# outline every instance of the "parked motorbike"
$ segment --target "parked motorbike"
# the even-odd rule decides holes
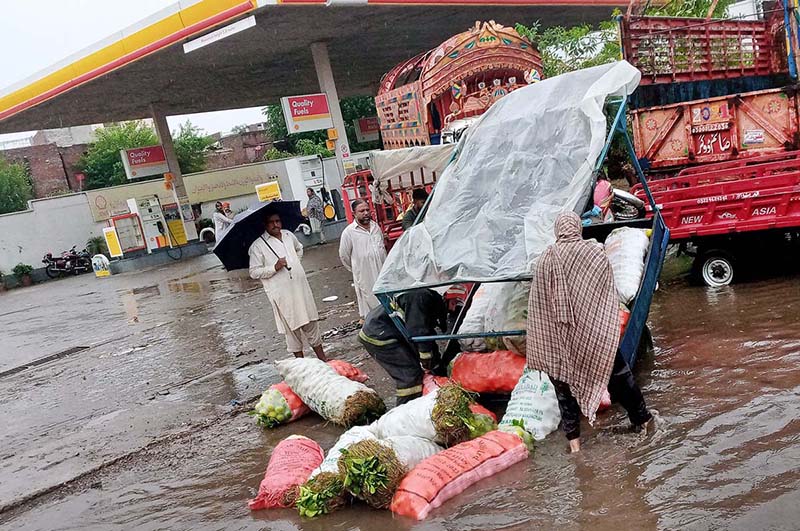
[[[53,257],[52,253],[47,253],[44,257],[42,261],[46,266],[45,270],[48,277],[55,278],[69,274],[77,275],[92,270],[91,256],[86,249],[79,252],[75,250],[77,246],[73,246],[69,251],[63,251],[59,257]]]

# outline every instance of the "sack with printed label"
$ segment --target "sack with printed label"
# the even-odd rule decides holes
[[[345,489],[353,496],[364,501],[374,508],[387,508],[402,478],[414,467],[425,459],[439,452],[442,448],[429,440],[412,436],[395,436],[382,439],[366,439],[351,445],[343,451],[338,463],[340,473],[343,479]]]
[[[465,352],[458,355],[453,363],[451,379],[469,391],[480,393],[503,394],[510,394],[521,377],[526,364],[526,359],[510,351],[498,351],[489,353],[473,353]]]
[[[280,442],[274,449],[271,456],[263,479],[260,484],[257,496],[248,502],[248,506],[251,510],[255,510],[284,507],[292,507],[296,502],[300,486],[307,481],[312,471],[318,467],[323,461],[323,451],[316,442],[304,436],[292,435]]]
[[[513,433],[519,433],[519,427],[530,433],[535,440],[542,440],[550,433],[558,428],[561,419],[559,406],[553,385],[547,375],[539,371],[526,368],[512,392],[505,414],[499,424],[501,430],[507,430]]]
[[[328,364],[317,359],[307,358],[295,358],[276,362],[276,366],[286,382],[308,407],[327,420],[346,427],[368,423],[382,415],[386,410],[384,402],[376,392],[362,383],[350,380],[340,374]]]
[[[521,438],[513,434],[497,431],[492,431],[480,437],[452,447],[424,460],[410,471],[400,483],[391,502],[390,509],[396,514],[422,520],[434,509],[480,480],[494,475],[527,458],[530,453]]]
[[[338,463],[343,451],[360,441],[377,439],[370,428],[362,426],[356,426],[343,433],[334,445],[327,453],[319,466],[312,471],[305,483],[300,486],[296,504],[300,515],[311,518],[332,512],[343,506],[347,501],[347,493],[344,487],[343,478],[339,471]]]
[[[636,229],[628,227],[622,227],[612,231],[605,240],[604,249],[612,268],[614,280],[618,295],[621,301],[626,304],[630,303],[637,294],[644,271],[644,262],[650,242],[646,231],[642,229]]]
[[[296,393],[284,382],[280,382],[271,386],[264,392],[254,408],[249,414],[255,417],[257,425],[267,428],[273,428],[286,423],[294,421],[308,414],[310,410]],[[367,375],[351,364],[340,360],[331,360],[326,362],[340,375],[357,382],[363,382],[369,379]]]

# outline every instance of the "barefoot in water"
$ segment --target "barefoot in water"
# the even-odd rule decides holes
[[[578,439],[573,439],[569,441],[569,445],[570,453],[576,453],[580,452],[580,440]]]

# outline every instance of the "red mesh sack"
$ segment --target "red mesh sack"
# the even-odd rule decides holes
[[[251,510],[255,510],[294,506],[299,492],[299,486],[307,481],[312,471],[322,463],[324,456],[322,449],[316,442],[303,436],[292,435],[279,443],[274,449],[270,458],[264,477],[261,482],[257,496],[248,502],[248,506]]]
[[[396,514],[408,516],[418,520],[424,519],[432,509],[441,506],[444,502],[462,492],[481,479],[491,476],[527,458],[528,450],[521,438],[514,434],[497,431],[492,431],[478,438],[456,445],[422,461],[407,474],[398,486],[389,508]]]
[[[364,383],[369,378],[368,375],[353,365],[343,360],[329,360],[327,363],[340,375],[357,382]]]
[[[454,381],[469,391],[483,393],[510,394],[521,377],[526,363],[526,358],[509,351],[497,351],[489,353],[462,353],[455,360],[451,376]]]

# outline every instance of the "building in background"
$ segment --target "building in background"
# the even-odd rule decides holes
[[[24,164],[28,168],[36,199],[46,198],[72,192],[82,191],[82,184],[78,178],[79,171],[78,162],[95,139],[94,131],[100,126],[87,125],[59,129],[38,131],[31,137],[0,143],[0,156],[11,162]],[[261,161],[265,152],[273,146],[264,122],[240,127],[236,132],[223,136],[218,133],[214,137],[218,140],[208,151],[206,155],[207,170],[223,169]]]

